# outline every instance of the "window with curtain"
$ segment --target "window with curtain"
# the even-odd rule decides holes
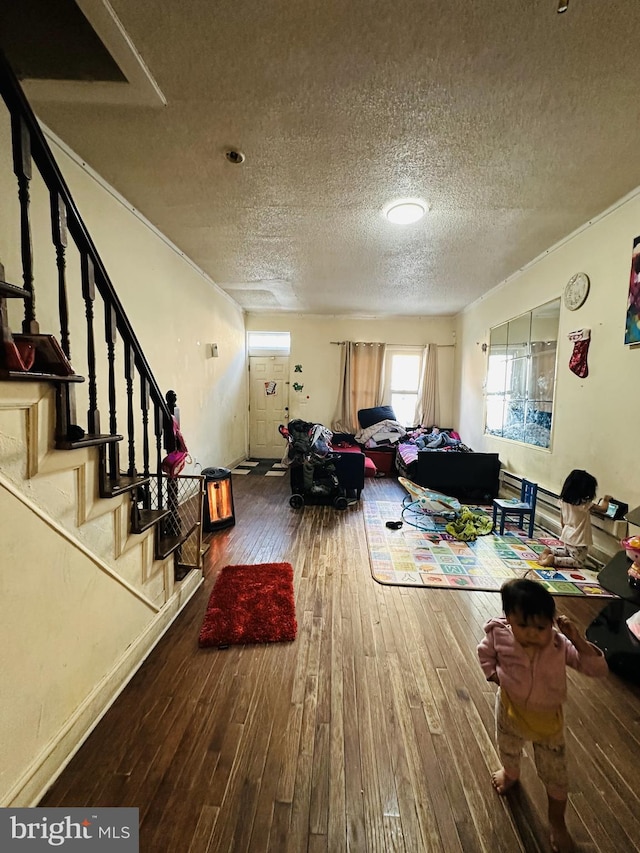
[[[340,374],[341,380],[337,405],[332,425],[333,432],[346,432],[355,434],[360,428],[357,413],[359,409],[374,407],[382,403],[382,384],[381,380],[386,348],[386,344],[379,342],[356,342],[346,341],[341,343],[342,350]]]
[[[424,347],[397,347],[387,346],[385,361],[383,395],[384,403],[392,406],[396,415],[396,419],[404,426],[416,426],[416,414],[424,354]]]
[[[556,361],[560,303],[559,298],[491,329],[486,384],[486,410],[485,433],[545,448],[550,448],[556,368]]]

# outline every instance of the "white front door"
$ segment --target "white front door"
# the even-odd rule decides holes
[[[278,430],[279,424],[288,424],[289,388],[289,358],[280,356],[251,356],[249,360],[250,382],[249,452],[251,457],[257,459],[274,458],[281,459],[287,448],[287,443]]]

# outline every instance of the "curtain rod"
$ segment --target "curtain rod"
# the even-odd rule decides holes
[[[436,344],[437,348],[453,348],[457,345],[453,344]],[[387,344],[387,346],[424,346],[421,344],[412,345],[402,344]],[[337,345],[342,345],[348,342],[346,341],[330,341],[330,344]]]

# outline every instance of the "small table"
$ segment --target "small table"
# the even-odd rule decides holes
[[[634,588],[629,585],[627,571],[631,561],[624,551],[619,551],[598,575],[598,580],[603,588],[620,597],[608,604],[587,628],[586,637],[603,651],[610,669],[626,679],[640,683],[640,642],[632,633],[626,623],[627,619],[640,610],[640,590]]]

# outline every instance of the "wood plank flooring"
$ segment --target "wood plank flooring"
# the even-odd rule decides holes
[[[142,852],[150,853],[206,853],[257,851],[328,853],[420,853],[424,851],[506,853],[547,851],[546,800],[528,753],[522,783],[505,800],[494,794],[489,773],[497,766],[493,734],[494,687],[485,681],[474,653],[485,619],[500,612],[499,594],[381,586],[371,579],[361,503],[341,512],[322,506],[289,509],[289,478],[235,477],[233,483],[237,524],[211,535],[202,587],[41,802],[48,806],[134,806],[140,808]],[[640,850],[640,690],[612,675],[600,682],[570,672],[570,697],[566,707],[571,783],[568,823],[580,852]],[[299,629],[295,643],[199,650],[197,635],[216,573],[224,564],[284,561],[293,564]],[[584,629],[603,605],[602,601],[560,598],[558,607]],[[394,479],[368,480],[361,500],[402,500],[404,492]]]

